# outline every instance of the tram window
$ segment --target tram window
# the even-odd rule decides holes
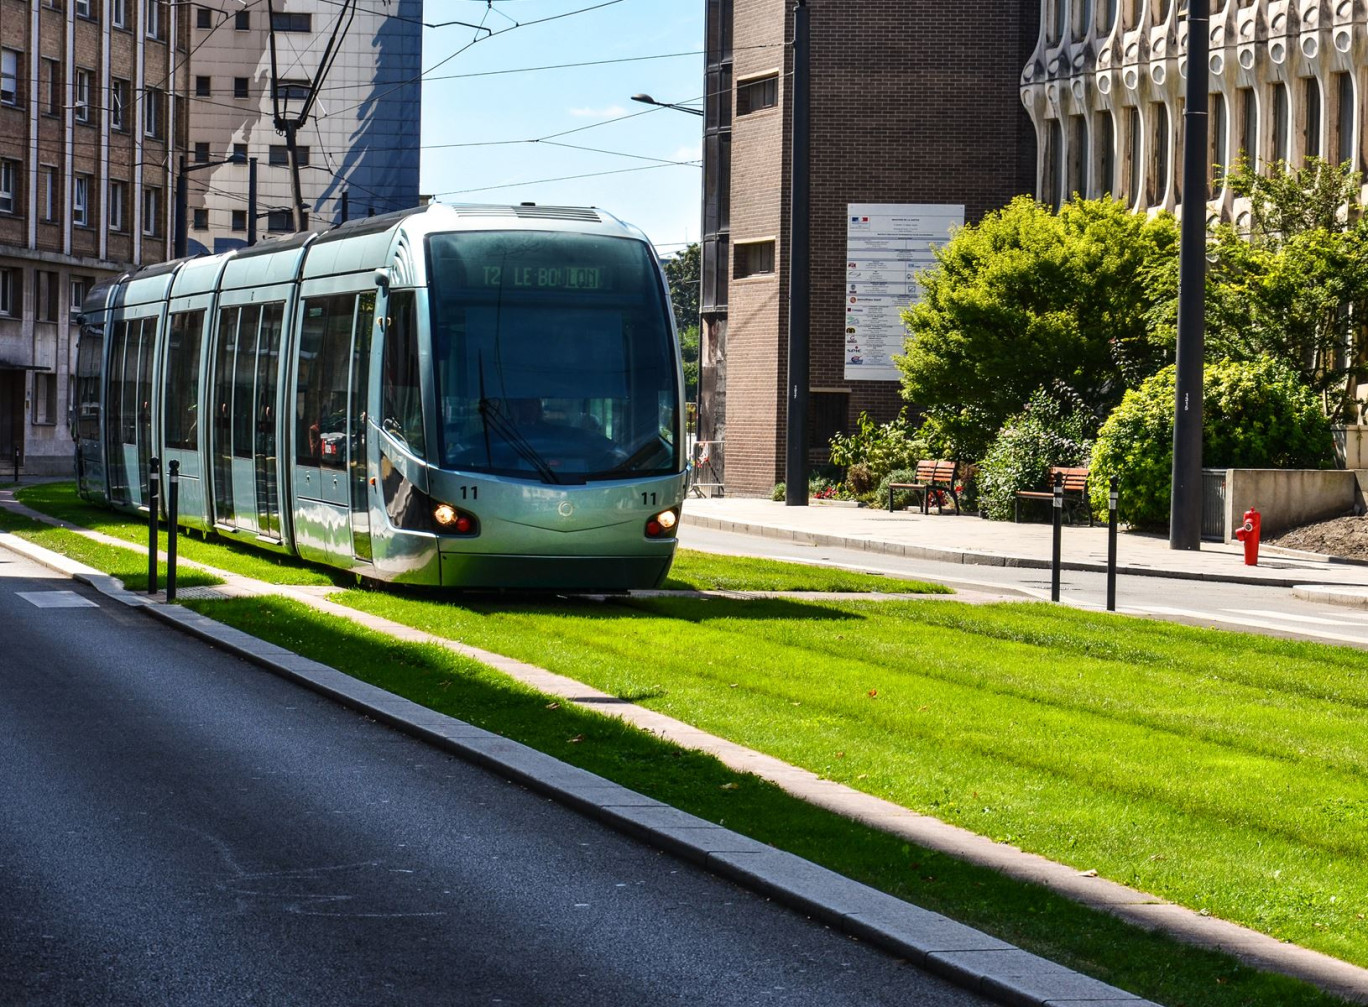
[[[78,346],[76,384],[76,431],[78,439],[93,440],[99,437],[100,399],[99,380],[101,368],[104,338],[103,327],[95,325],[84,325],[81,330]]]
[[[256,366],[257,342],[261,308],[257,305],[242,307],[238,328],[237,351],[234,372],[232,407],[232,453],[234,457],[248,459],[253,458],[255,436],[253,395]]]
[[[346,458],[347,400],[351,341],[356,301],[355,294],[308,299],[304,305],[304,321],[301,333],[301,358],[299,370],[299,393],[296,406],[297,459],[300,464],[339,469],[344,467]]]
[[[382,421],[384,430],[405,442],[412,453],[419,457],[424,457],[424,435],[420,388],[418,348],[414,312],[414,294],[410,291],[398,291],[390,296],[388,307],[389,316],[384,335],[382,378]]]
[[[194,451],[198,446],[198,382],[205,311],[201,310],[177,313],[171,317],[167,365],[165,421],[165,439],[167,447]]]

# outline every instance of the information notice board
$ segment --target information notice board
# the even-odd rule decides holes
[[[903,353],[907,334],[900,312],[922,296],[915,274],[935,262],[933,248],[946,243],[953,228],[964,224],[964,206],[913,204],[848,204],[845,357],[844,376],[846,380],[899,380],[901,376],[892,358]]]

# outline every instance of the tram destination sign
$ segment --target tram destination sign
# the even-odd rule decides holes
[[[517,289],[573,291],[600,291],[608,289],[606,270],[596,266],[500,263],[479,265],[470,270],[476,280],[476,285],[488,288],[504,287]]]
[[[893,381],[902,377],[892,358],[903,353],[907,333],[901,317],[902,310],[920,300],[923,292],[915,274],[934,263],[934,249],[947,241],[953,228],[964,225],[964,205],[914,204],[848,204],[845,297],[844,380]]]

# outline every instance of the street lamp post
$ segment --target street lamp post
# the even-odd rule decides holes
[[[648,94],[641,93],[631,96],[631,100],[655,106],[674,109],[683,112],[701,117],[705,114],[703,110],[678,104],[662,102],[656,100]]]
[[[173,258],[183,258],[187,253],[188,209],[187,176],[189,172],[222,165],[243,163],[242,158],[231,158],[224,160],[187,165],[185,157],[180,155],[176,183]],[[247,158],[249,172],[248,193],[248,245],[255,244],[256,236],[257,192],[257,158]]]

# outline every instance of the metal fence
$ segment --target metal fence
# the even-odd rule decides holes
[[[1202,504],[1201,537],[1203,541],[1226,542],[1229,536],[1225,523],[1226,481],[1227,472],[1223,469],[1202,469]]]

